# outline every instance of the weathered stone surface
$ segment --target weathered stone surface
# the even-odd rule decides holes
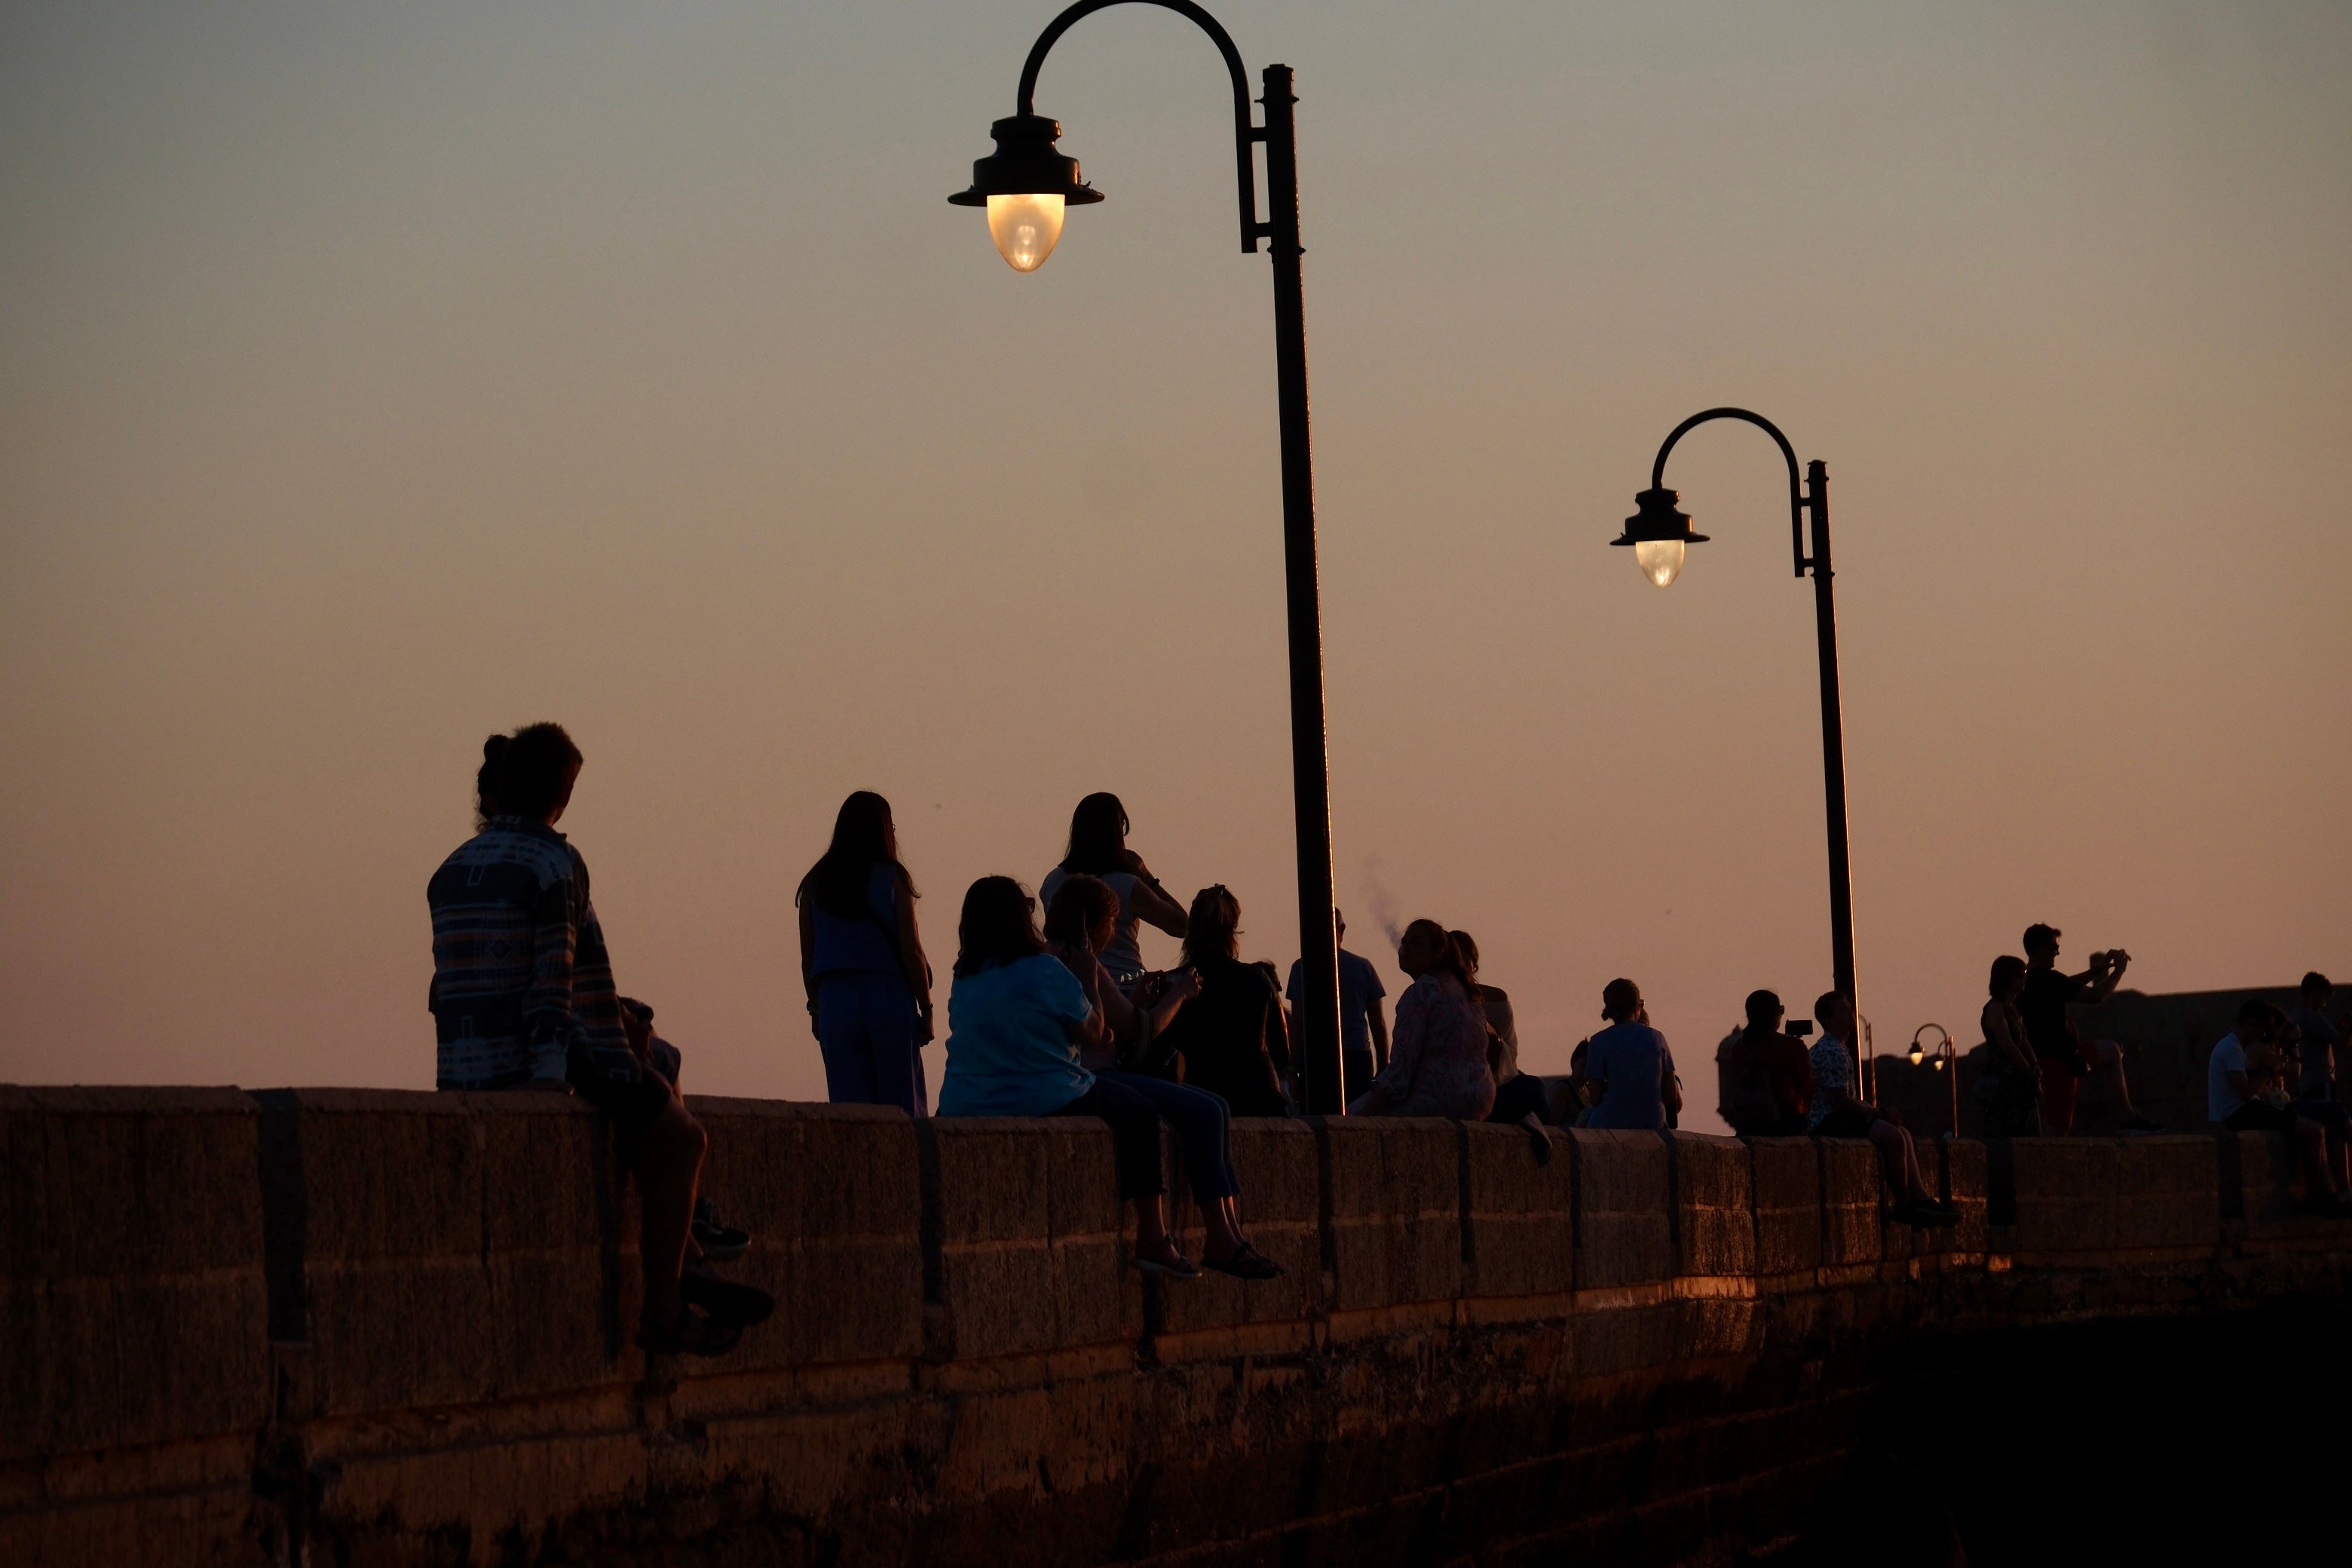
[[[1757,1238],[1752,1152],[1738,1140],[1677,1132],[1670,1136],[1675,1202],[1676,1273],[1686,1276],[1748,1277],[1756,1271]]]
[[[2014,1246],[2021,1254],[2074,1254],[2112,1250],[2119,1245],[2117,1191],[2121,1168],[2115,1140],[2070,1137],[2048,1137],[2013,1140],[2011,1150],[2018,1215]]]
[[[267,1298],[253,1103],[233,1089],[0,1088],[0,1460],[63,1450],[136,1445],[257,1429],[268,1411]]]
[[[1822,1201],[1822,1266],[1840,1267],[1875,1263],[1883,1257],[1882,1211],[1884,1184],[1878,1156],[1873,1145],[1864,1139],[1824,1139],[1813,1141],[1819,1152]]]
[[[1809,1271],[1820,1267],[1822,1255],[1822,1213],[1821,1202],[1821,1156],[1811,1138],[1768,1138],[1749,1141],[1756,1223],[1758,1274],[1769,1278]]]
[[[1129,1223],[1118,1194],[1109,1129],[1096,1119],[933,1118],[914,1125],[925,1150],[925,1203],[937,1215],[934,1301],[944,1309],[945,1340],[934,1348],[959,1360],[1138,1340],[1143,1329],[1141,1277],[1129,1267]]]
[[[914,1123],[896,1108],[690,1097],[688,1106],[710,1137],[704,1187],[728,1220],[752,1233],[752,1250],[724,1272],[772,1292],[779,1302],[771,1326],[750,1337],[727,1364],[749,1369],[914,1356],[922,1351],[922,1195]]]
[[[1547,1131],[1552,1158],[1539,1165],[1524,1127],[1467,1122],[1463,1125],[1469,1279],[1465,1293],[1479,1298],[1545,1297],[1574,1289],[1572,1169],[1565,1135],[1553,1129]]]
[[[2218,1144],[2208,1135],[2129,1137],[2117,1141],[2117,1246],[2126,1248],[2210,1247],[2221,1241]]]
[[[1344,1311],[1454,1299],[1463,1290],[1459,1131],[1454,1122],[1432,1119],[1325,1119],[1317,1123],[1324,1152],[1331,1261],[1337,1283],[1331,1309]]]
[[[1579,1289],[1606,1289],[1667,1279],[1675,1268],[1670,1217],[1671,1186],[1666,1143],[1654,1132],[1577,1129],[1569,1133],[1573,1152],[1578,1252],[1576,1279]]]

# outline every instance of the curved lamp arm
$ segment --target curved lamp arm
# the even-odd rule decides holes
[[[1803,548],[1802,518],[1806,504],[1801,494],[1800,465],[1790,441],[1775,424],[1754,412],[1734,407],[1718,407],[1698,413],[1680,424],[1667,436],[1655,458],[1651,484],[1653,489],[1664,489],[1663,476],[1668,456],[1683,436],[1702,424],[1725,417],[1748,422],[1762,429],[1772,437],[1783,454],[1788,465],[1791,524],[1791,539],[1796,575],[1802,576],[1810,563]]]
[[[1065,33],[1081,18],[1117,4],[1134,3],[1156,5],[1188,17],[1206,32],[1218,47],[1229,69],[1233,85],[1242,250],[1255,253],[1260,237],[1271,236],[1271,226],[1257,222],[1252,143],[1265,139],[1265,132],[1254,126],[1245,69],[1233,39],[1213,16],[1190,0],[1079,0],[1056,16],[1038,37],[1024,63],[1018,89],[1017,112],[1025,116],[1034,115],[1034,85],[1047,53]]]

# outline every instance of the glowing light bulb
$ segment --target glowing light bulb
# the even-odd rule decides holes
[[[987,199],[988,223],[992,240],[1007,263],[1019,272],[1033,272],[1047,259],[1057,242],[1065,219],[1065,198],[1059,195],[990,195]]]
[[[1676,578],[1685,563],[1686,546],[1685,541],[1675,539],[1637,542],[1633,546],[1637,564],[1653,584],[1661,588],[1670,585]]]

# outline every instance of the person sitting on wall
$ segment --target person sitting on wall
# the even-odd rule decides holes
[[[1592,1035],[1587,1042],[1580,1073],[1587,1080],[1586,1093],[1592,1108],[1580,1121],[1584,1128],[1651,1130],[1664,1129],[1680,1106],[1679,1083],[1665,1037],[1646,1023],[1646,1008],[1638,986],[1631,979],[1618,978],[1604,986],[1602,1016],[1612,1026]]]
[[[1197,1279],[1201,1270],[1180,1251],[1166,1227],[1160,1106],[1134,1087],[1094,1073],[1082,1063],[1080,1050],[1101,1046],[1108,1036],[1098,979],[1083,982],[1049,947],[1034,923],[1035,900],[1010,877],[990,876],[971,883],[963,900],[950,999],[946,1064],[936,1114],[948,1118],[971,1116],[1096,1117],[1111,1131],[1119,1198],[1133,1205],[1137,1230],[1132,1266],[1168,1279]],[[1279,1268],[1212,1219],[1210,1264],[1244,1278],[1264,1278]],[[1196,1155],[1196,1180],[1232,1172],[1229,1146]]]
[[[2116,1098],[2121,1131],[2159,1132],[2161,1126],[2137,1114],[2132,1104],[2120,1043],[2112,1040],[2086,1041],[2074,1024],[2069,1009],[2074,1003],[2096,1004],[2112,995],[2130,962],[2130,954],[2121,949],[2092,953],[2087,971],[2070,976],[2055,967],[2063,932],[2052,926],[2036,922],[2022,933],[2028,972],[2018,1007],[2038,1064],[2042,1098],[2042,1127],[2053,1135],[2063,1135],[2073,1130],[2080,1081],[2096,1071]]]
[[[1444,927],[1431,920],[1415,920],[1403,931],[1398,949],[1398,966],[1415,982],[1399,997],[1391,1059],[1362,1097],[1348,1107],[1349,1115],[1442,1117],[1483,1121],[1493,1110],[1496,1088],[1488,1058],[1487,1027],[1477,1005],[1471,970]]]
[[[650,1071],[663,1078],[682,1099],[682,1054],[678,1047],[654,1032],[655,1008],[632,995],[620,997],[624,1024],[631,1048]],[[698,1259],[724,1263],[739,1258],[749,1249],[751,1236],[746,1230],[723,1223],[711,1198],[706,1194],[697,1196],[687,1268],[692,1271]]]
[[[1768,989],[1751,992],[1745,1001],[1746,1024],[1727,1037],[1718,1051],[1720,1094],[1719,1112],[1736,1133],[1744,1136],[1803,1136],[1811,1090],[1810,1060],[1804,1044],[1781,1030],[1786,1010],[1777,994]]]
[[[555,827],[572,797],[583,759],[561,725],[541,722],[488,739],[477,781],[479,830],[444,861],[428,884],[436,968],[429,996],[436,1030],[436,1088],[454,1090],[526,1089],[577,1094],[612,1120],[640,1192],[644,1306],[636,1342],[650,1352],[716,1356],[733,1348],[745,1323],[765,1316],[773,1302],[751,1288],[683,1279],[706,1135],[667,1079],[650,1071],[631,1042],[582,856]]]
[[[2308,1207],[2333,1217],[2352,1217],[2352,1169],[2348,1169],[2342,1106],[2336,1102],[2285,1100],[2280,1083],[2284,1060],[2275,1043],[2287,1021],[2282,1010],[2262,999],[2249,997],[2241,1004],[2234,1030],[2218,1041],[2208,1059],[2209,1120],[2228,1131],[2279,1131],[2293,1138],[2305,1175]]]
[[[1385,987],[1372,963],[1341,947],[1338,954],[1343,1093],[1343,1100],[1350,1103],[1365,1092],[1373,1078],[1387,1066],[1391,1047],[1383,1002]],[[1286,990],[1286,998],[1293,1010],[1302,1004],[1304,994],[1303,961],[1293,961]],[[1347,929],[1342,912],[1334,908],[1335,931],[1343,943]]]
[[[1822,1138],[1867,1138],[1877,1150],[1886,1183],[1895,1195],[1893,1216],[1917,1228],[1952,1226],[1958,1221],[1958,1209],[1936,1198],[1927,1188],[1909,1131],[1853,1094],[1855,1058],[1851,1043],[1857,1023],[1852,1001],[1833,991],[1817,998],[1816,1014],[1822,1034],[1809,1054],[1813,1087],[1808,1119],[1811,1135]]]
[[[1230,1157],[1230,1110],[1219,1096],[1200,1088],[1120,1068],[1121,1060],[1152,1050],[1151,1041],[1200,990],[1199,975],[1190,968],[1171,973],[1147,1006],[1121,993],[1100,956],[1114,940],[1121,907],[1117,892],[1097,878],[1079,872],[1062,880],[1047,910],[1044,933],[1050,949],[1083,986],[1104,1019],[1104,1039],[1079,1051],[1080,1062],[1100,1080],[1130,1089],[1153,1104],[1162,1120],[1176,1129],[1206,1237],[1203,1260],[1210,1268],[1244,1279],[1274,1279],[1283,1270],[1246,1243],[1240,1232],[1237,1207],[1238,1178]]]
[[[1290,1070],[1287,1034],[1276,984],[1265,970],[1237,959],[1240,908],[1235,895],[1221,884],[1198,890],[1190,908],[1183,948],[1183,961],[1199,977],[1199,994],[1178,1013],[1161,1036],[1162,1045],[1181,1059],[1182,1081],[1218,1095],[1237,1117],[1282,1117],[1290,1111],[1282,1086]]]
[[[1491,1122],[1520,1125],[1528,1129],[1549,1152],[1549,1140],[1542,1131],[1548,1112],[1544,1086],[1539,1079],[1520,1069],[1518,1063],[1519,1046],[1510,998],[1504,989],[1486,984],[1478,978],[1481,962],[1477,942],[1467,931],[1457,930],[1448,931],[1472,976],[1473,988],[1489,1032],[1489,1065],[1496,1085],[1495,1105],[1487,1119]]]

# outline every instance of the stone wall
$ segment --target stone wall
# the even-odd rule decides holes
[[[1289,1271],[1280,1280],[1160,1285],[1129,1270],[1107,1131],[1087,1121],[909,1121],[893,1110],[698,1099],[712,1139],[709,1188],[758,1240],[739,1272],[778,1294],[778,1315],[720,1362],[653,1362],[635,1351],[635,1215],[598,1121],[570,1100],[361,1090],[0,1089],[0,1556],[16,1564],[900,1563],[1517,1562],[1582,1552],[1610,1562],[1695,1563],[1789,1541],[1847,1458],[1891,1357],[1907,1342],[2063,1318],[2179,1314],[2344,1289],[2352,1227],[2296,1216],[2283,1148],[2259,1136],[1927,1144],[1922,1154],[1966,1223],[1927,1234],[1887,1223],[1866,1144],[1560,1131],[1544,1165],[1519,1130],[1433,1121],[1235,1122],[1234,1151],[1254,1239]]]

